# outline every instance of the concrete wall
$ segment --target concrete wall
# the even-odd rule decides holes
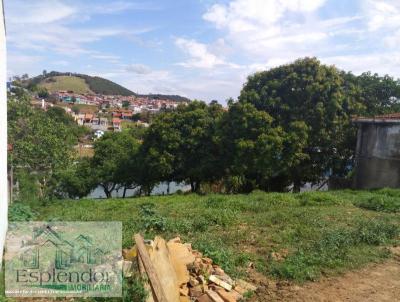
[[[7,170],[7,110],[6,77],[6,46],[5,23],[3,5],[3,1],[0,1],[0,270],[2,265],[1,259],[2,259],[4,243],[8,221],[7,217],[8,209],[8,193]]]
[[[372,122],[368,123],[360,123],[358,134],[356,154],[356,170],[354,182],[355,189],[366,189],[388,187],[396,188],[400,187],[400,122],[395,122],[391,123],[385,122]]]

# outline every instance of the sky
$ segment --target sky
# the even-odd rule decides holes
[[[229,98],[237,98],[247,77],[255,72],[265,70],[294,61],[298,58],[315,56],[323,62],[357,74],[368,71],[400,77],[400,0],[138,0],[4,0],[7,32],[8,76],[27,74],[31,76],[41,74],[43,70],[75,72],[105,77],[139,93],[153,93],[176,94],[206,101],[217,100],[223,103]]]

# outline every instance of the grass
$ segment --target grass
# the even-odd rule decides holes
[[[77,77],[71,76],[56,76],[46,79],[47,80],[40,82],[40,86],[44,87],[50,92],[55,92],[61,90],[71,90],[75,92],[76,93],[81,94],[90,93],[91,91],[88,85],[85,81],[84,79]]]
[[[141,232],[147,238],[153,238],[156,234],[169,238],[179,236],[210,257],[231,275],[247,278],[247,268],[250,262],[254,264],[256,269],[270,278],[285,279],[301,282],[308,280],[316,280],[323,275],[333,275],[352,269],[361,267],[371,262],[380,262],[391,256],[385,247],[398,242],[400,225],[399,212],[372,210],[360,204],[384,197],[388,200],[396,199],[400,194],[400,190],[362,191],[340,191],[303,193],[299,194],[254,192],[248,195],[184,195],[158,196],[124,199],[96,200],[65,200],[52,202],[42,206],[31,204],[32,215],[26,208],[20,208],[13,212],[29,219],[33,214],[36,220],[48,220],[91,221],[114,220],[123,222],[123,247],[133,246],[132,237],[134,233]],[[282,259],[275,259],[271,253],[286,255]],[[134,289],[140,293],[138,286],[134,284]]]
[[[370,197],[371,198],[356,201],[355,204],[358,207],[370,210],[382,212],[389,212],[393,213],[400,212],[400,194],[397,190],[389,189],[380,189],[382,190],[377,190],[375,195]]]

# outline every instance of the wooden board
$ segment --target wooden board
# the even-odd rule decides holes
[[[149,253],[151,261],[154,267],[166,297],[168,301],[172,302],[179,301],[179,286],[176,273],[170,257],[170,254],[168,250],[167,245],[164,239],[160,237],[156,236],[153,242],[153,249]]]
[[[159,278],[158,277],[155,269],[151,261],[142,237],[140,234],[134,234],[134,241],[135,241],[139,256],[150,282],[151,287],[153,291],[154,297],[155,302],[173,302],[168,300],[165,294]]]

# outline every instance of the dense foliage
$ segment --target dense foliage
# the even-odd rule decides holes
[[[21,185],[26,180],[28,186],[29,181],[38,184],[35,191],[33,187],[31,192],[36,192],[38,196],[31,196],[32,199],[37,198],[44,199],[53,195],[59,182],[58,179],[60,172],[70,165],[73,159],[73,147],[77,142],[81,132],[76,124],[71,122],[66,113],[55,110],[44,111],[32,108],[30,105],[30,96],[21,91],[15,96],[10,96],[8,100],[8,142],[12,149],[9,153],[9,166],[13,168]]]
[[[252,104],[259,110],[267,112],[273,119],[273,126],[282,127],[288,134],[293,132],[293,123],[301,123],[306,134],[303,150],[304,155],[301,161],[291,167],[288,177],[288,181],[294,184],[295,191],[299,189],[304,182],[317,182],[326,175],[344,176],[353,165],[352,159],[355,147],[356,131],[355,125],[351,124],[351,116],[355,114],[370,115],[387,112],[391,112],[399,109],[400,83],[387,76],[381,77],[367,73],[358,76],[342,72],[332,66],[323,65],[316,58],[306,58],[266,71],[257,73],[249,77],[239,97],[239,102]]]
[[[155,186],[161,182],[188,183],[194,192],[214,191],[221,192],[250,192],[256,189],[267,191],[298,191],[305,182],[316,183],[328,177],[349,177],[353,168],[356,133],[356,127],[351,121],[352,115],[375,115],[399,110],[400,82],[388,76],[381,77],[368,73],[356,76],[322,64],[316,58],[306,58],[266,71],[257,73],[249,77],[237,101],[229,100],[227,110],[216,102],[208,104],[198,101],[180,105],[177,109],[151,116],[150,127],[141,129],[129,128],[120,133],[108,133],[94,143],[94,158],[80,160],[75,158],[72,163],[69,154],[73,140],[85,134],[60,108],[53,108],[45,112],[35,111],[27,105],[23,95],[16,94],[16,99],[21,98],[20,102],[11,101],[9,106],[10,126],[10,138],[15,145],[14,160],[19,160],[16,165],[37,175],[43,185],[50,178],[56,182],[54,191],[58,196],[82,197],[98,186],[102,187],[108,198],[117,190],[136,189],[137,194],[150,194]]]

